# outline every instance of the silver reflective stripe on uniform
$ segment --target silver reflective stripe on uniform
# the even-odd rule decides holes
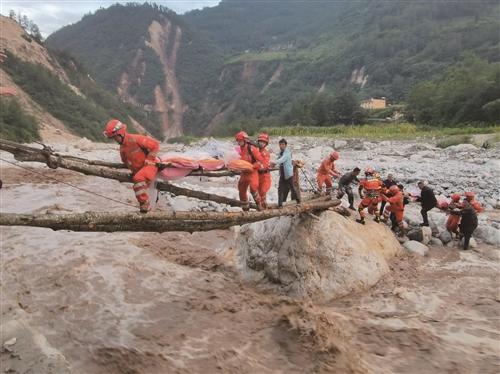
[[[145,189],[139,189],[141,190],[136,190],[135,192],[135,196],[139,196],[143,194],[147,194],[147,190]]]

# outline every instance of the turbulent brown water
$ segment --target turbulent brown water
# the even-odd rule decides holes
[[[2,371],[33,372],[61,372],[65,368],[75,373],[328,373],[423,373],[427,372],[496,373],[500,370],[500,341],[499,322],[500,306],[498,249],[484,244],[467,253],[446,247],[432,248],[428,257],[418,257],[405,253],[391,262],[391,273],[370,290],[325,304],[315,304],[307,300],[295,300],[242,283],[234,264],[234,230],[203,233],[123,234],[53,232],[45,229],[1,227],[1,292],[2,351],[0,362]],[[80,212],[90,210],[102,211],[131,209],[43,179],[2,164],[1,175],[4,185],[1,194],[2,212]],[[133,202],[133,194],[128,185],[60,170],[43,169],[43,173],[104,194]],[[37,344],[22,344],[32,338]]]

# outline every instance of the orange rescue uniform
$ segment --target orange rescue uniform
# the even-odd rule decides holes
[[[243,207],[244,210],[249,210],[249,205],[247,191],[250,187],[250,191],[257,205],[260,206],[261,202],[259,194],[259,178],[258,169],[263,165],[263,159],[258,148],[247,143],[242,147],[240,147],[240,157],[241,159],[251,163],[254,167],[253,171],[249,172],[242,172],[238,184],[239,196],[241,201],[245,203]]]
[[[403,193],[399,190],[394,196],[388,197],[386,195],[382,195],[382,199],[391,205],[385,207],[384,212],[384,217],[389,219],[390,213],[395,213],[396,222],[399,226],[403,226],[402,225],[404,214],[404,206],[403,197],[404,199]]]
[[[123,142],[120,146],[120,155],[123,162],[133,173],[133,187],[137,199],[141,206],[148,209],[150,205],[148,191],[151,184],[155,179],[158,169],[156,165],[159,148],[159,142],[151,137],[127,133],[124,137]]]
[[[332,176],[337,177],[340,175],[335,168],[334,161],[331,157],[327,157],[327,158],[323,160],[320,166],[317,171],[317,182],[319,191],[322,191],[323,185],[325,185],[328,192],[333,186],[332,180]]]
[[[461,216],[457,214],[450,214],[448,217],[446,224],[446,228],[449,232],[457,234],[458,232],[458,228],[460,221]],[[461,203],[457,202],[458,203],[453,202],[451,203],[450,203],[448,207],[450,210],[453,209],[460,209],[462,205]]]
[[[270,152],[269,152],[266,147],[260,149],[260,153],[262,157],[262,162],[261,160],[260,166],[258,170],[259,182],[259,188],[258,190],[261,202],[262,207],[266,209],[267,205],[266,196],[271,186],[271,174],[269,169],[270,167]]]
[[[365,217],[364,209],[368,207],[368,213],[373,215],[374,213],[377,218],[380,214],[378,205],[381,200],[380,194],[383,186],[383,182],[379,179],[372,176],[361,180],[359,185],[360,190],[364,188],[364,195],[358,207],[361,218]]]

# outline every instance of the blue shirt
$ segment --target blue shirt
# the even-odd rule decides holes
[[[283,167],[284,175],[285,179],[289,179],[293,176],[293,172],[292,157],[291,152],[286,148],[284,151],[280,152],[280,157],[276,160],[276,164],[284,166]]]

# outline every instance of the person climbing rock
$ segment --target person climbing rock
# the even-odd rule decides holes
[[[437,204],[437,200],[432,189],[423,181],[419,181],[418,186],[421,191],[420,198],[416,201],[420,201],[421,205],[421,214],[424,222],[419,225],[421,226],[429,226],[428,217],[428,211],[434,208]]]
[[[404,192],[404,185],[400,184],[396,185],[401,193],[402,193],[403,197],[403,207],[404,207],[409,204],[410,200],[410,198],[408,194]],[[391,212],[390,216],[391,226],[391,230],[394,231],[399,227],[397,222],[395,213]]]
[[[278,199],[278,207],[282,207],[282,205],[287,199],[289,192],[291,192],[291,199],[296,201],[300,205],[300,199],[296,190],[296,186],[293,179],[293,169],[292,156],[290,151],[288,148],[286,139],[282,138],[279,142],[280,153],[278,158],[275,162],[271,163],[272,168],[279,164],[279,170]]]
[[[159,141],[148,136],[127,133],[125,124],[116,119],[113,119],[107,122],[103,134],[108,138],[114,139],[120,146],[120,154],[122,161],[133,173],[133,187],[135,194],[140,206],[140,212],[145,213],[151,210],[151,206],[148,191],[151,184],[155,179],[158,171],[157,164],[158,163]]]
[[[476,213],[480,213],[484,212],[485,209],[482,206],[475,198],[475,194],[472,192],[465,192],[464,195],[466,201],[468,201],[471,206],[475,209]]]
[[[392,174],[388,174],[386,179],[383,182],[385,190],[388,191],[391,186],[396,185],[397,185],[397,183],[394,179]],[[387,202],[383,200],[382,200],[380,208],[380,215],[382,215],[384,211],[385,206]]]
[[[457,213],[462,206],[460,202],[460,194],[455,193],[451,195],[451,201],[448,205],[448,211],[449,215],[446,224],[446,230],[455,235],[458,236],[458,228],[461,216],[458,214],[453,214],[453,212]]]
[[[361,180],[359,186],[358,191],[361,199],[362,199],[358,207],[360,218],[355,221],[359,223],[365,224],[365,209],[368,208],[368,213],[375,216],[374,220],[377,222],[380,222],[380,213],[378,208],[378,204],[382,198],[380,196],[383,185],[383,182],[375,176],[375,170],[369,167],[365,171],[365,178]]]
[[[267,148],[269,141],[269,135],[265,133],[261,133],[258,137],[258,146],[262,159],[261,167],[258,170],[259,182],[259,186],[258,190],[261,201],[262,208],[265,209],[267,208],[267,193],[270,188],[272,183],[270,170],[270,154]]]
[[[236,141],[240,147],[240,158],[252,164],[254,170],[247,172],[242,172],[238,184],[239,196],[240,200],[243,204],[242,208],[245,212],[249,210],[248,190],[250,187],[250,192],[254,199],[258,210],[262,209],[261,201],[259,193],[259,177],[258,170],[264,166],[263,159],[258,148],[250,143],[248,133],[241,131],[234,136]]]
[[[478,225],[478,220],[476,211],[474,207],[466,200],[462,201],[462,206],[458,214],[460,214],[461,218],[459,226],[461,236],[463,237],[463,250],[469,250],[470,239],[473,233]]]
[[[323,160],[320,166],[317,171],[317,178],[318,191],[322,193],[323,185],[327,186],[326,187],[326,193],[330,194],[333,186],[332,177],[337,177],[341,174],[336,170],[334,162],[338,160],[340,156],[338,152],[332,151],[328,157]]]
[[[349,205],[349,209],[355,210],[354,203],[354,197],[351,185],[353,182],[360,183],[359,179],[357,178],[360,172],[360,168],[356,167],[352,171],[344,174],[339,180],[339,185],[337,194],[337,198],[340,199],[347,193]]]
[[[386,194],[381,194],[382,201],[388,202],[390,205],[385,207],[383,214],[383,221],[386,222],[389,218],[391,214],[394,214],[395,222],[399,230],[399,236],[403,237],[405,233],[404,230],[403,218],[404,216],[404,196],[402,192],[397,185],[391,185]]]

